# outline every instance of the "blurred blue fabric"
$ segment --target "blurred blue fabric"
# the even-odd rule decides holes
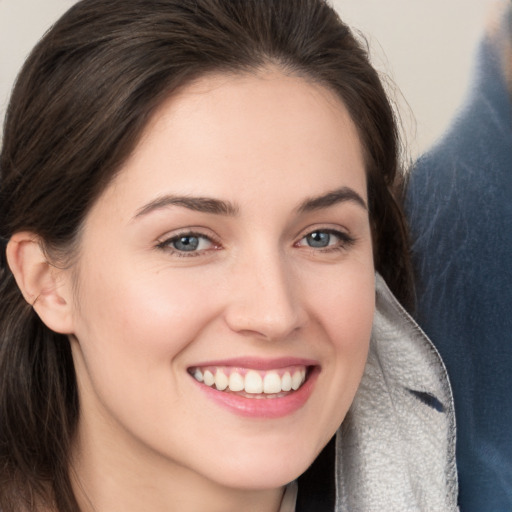
[[[512,511],[512,115],[511,98],[504,76],[504,58],[512,59],[494,39],[487,37],[480,46],[471,92],[464,107],[440,142],[417,162],[411,176],[406,203],[413,239],[413,255],[417,273],[417,320],[436,345],[446,364],[453,388],[457,425],[457,460],[460,490],[459,501],[461,512]]]

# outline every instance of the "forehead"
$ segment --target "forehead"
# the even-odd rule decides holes
[[[224,197],[228,193],[236,194],[237,202],[244,202],[244,194],[250,201],[250,193],[257,187],[269,194],[278,189],[281,195],[304,196],[306,189],[310,188],[310,197],[347,184],[366,197],[366,180],[361,145],[357,130],[343,103],[333,92],[318,84],[297,76],[286,75],[276,70],[265,70],[254,74],[232,75],[214,75],[201,78],[166,100],[149,121],[136,148],[114,181],[117,195],[121,188],[128,193],[130,187],[137,196],[170,192],[184,194]]]

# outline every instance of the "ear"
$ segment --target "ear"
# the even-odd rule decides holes
[[[13,235],[8,243],[6,252],[8,264],[25,299],[33,308],[46,326],[58,333],[69,334],[73,333],[72,311],[71,278],[69,270],[58,269],[48,261],[39,237],[32,232],[18,232]]]

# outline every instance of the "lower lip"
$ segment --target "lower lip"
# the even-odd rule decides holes
[[[306,381],[298,390],[281,397],[267,398],[248,398],[232,393],[217,390],[194,380],[201,390],[209,399],[236,414],[242,416],[256,418],[278,418],[290,415],[304,406],[312,393],[315,383],[319,373],[319,368],[315,367],[310,372]]]

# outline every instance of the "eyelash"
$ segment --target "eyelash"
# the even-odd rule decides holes
[[[157,244],[157,248],[164,250],[175,256],[182,257],[195,257],[203,255],[207,251],[219,249],[221,244],[215,240],[210,236],[198,232],[190,231],[184,231],[162,241]],[[345,251],[355,244],[356,239],[344,232],[333,229],[326,229],[318,228],[306,233],[300,238],[298,242],[294,243],[294,247],[305,247],[313,252],[330,253],[328,252]],[[336,237],[340,240],[334,244],[323,247],[313,247],[309,245],[301,245],[301,242],[313,234],[325,234]],[[187,251],[177,249],[172,245],[185,238],[195,238],[199,239],[199,245],[203,239],[211,243],[211,248]]]

